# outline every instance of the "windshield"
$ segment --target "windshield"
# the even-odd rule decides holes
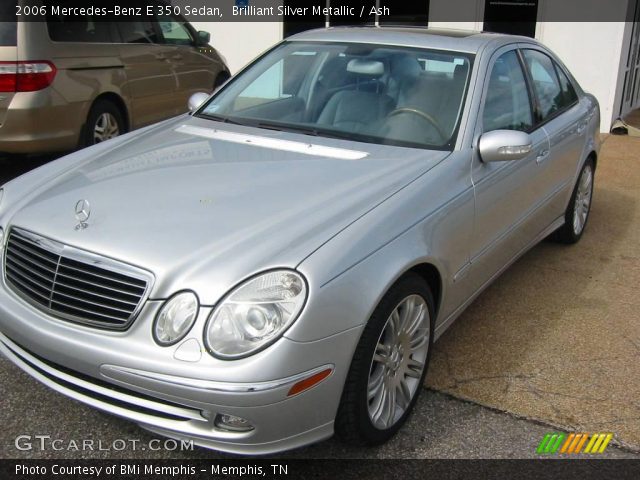
[[[469,54],[402,47],[346,43],[285,42],[271,51],[235,78],[196,113],[199,117],[285,131],[349,139],[363,142],[450,150],[454,144],[470,72],[472,58]]]

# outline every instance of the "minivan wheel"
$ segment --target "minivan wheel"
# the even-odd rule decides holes
[[[340,439],[353,445],[376,445],[386,442],[398,431],[408,418],[422,389],[433,344],[434,310],[433,297],[427,284],[422,278],[414,274],[407,274],[388,291],[372,315],[363,332],[352,361],[343,392],[335,423],[335,431]]]
[[[125,123],[122,114],[118,107],[108,100],[98,100],[92,107],[89,113],[85,127],[84,142],[84,146],[91,146],[116,137],[126,132]]]
[[[573,244],[579,241],[582,236],[588,220],[592,202],[595,170],[593,159],[589,158],[585,163],[580,173],[565,214],[565,224],[553,233],[550,237],[551,240],[567,244]]]

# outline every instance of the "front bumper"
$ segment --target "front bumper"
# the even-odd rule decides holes
[[[140,316],[127,332],[107,332],[70,324],[39,312],[8,290],[3,278],[0,284],[0,351],[10,360],[30,375],[58,392],[102,410],[134,421],[144,428],[172,438],[192,440],[196,445],[239,454],[268,454],[302,446],[332,436],[333,423],[352,354],[360,334],[360,329],[354,329],[319,341],[303,343],[282,338],[269,348],[249,358],[231,362],[215,359],[204,352],[199,361],[181,361],[173,357],[175,348],[161,348],[152,341],[150,324],[159,302],[147,302]],[[324,368],[333,368],[332,374],[314,387],[296,396],[288,397],[289,388],[296,382]],[[234,432],[216,427],[214,420],[217,414],[233,415],[247,419],[255,428],[248,432]],[[209,312],[204,308],[191,332],[198,332]]]

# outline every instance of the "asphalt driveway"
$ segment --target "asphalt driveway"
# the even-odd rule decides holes
[[[287,454],[292,457],[411,458],[534,458],[535,448],[545,434],[552,431],[613,432],[614,439],[605,456],[640,458],[640,298],[637,294],[640,276],[640,140],[627,137],[607,137],[598,165],[593,211],[582,242],[572,247],[541,243],[511,268],[483,294],[437,343],[428,378],[429,390],[422,397],[410,422],[391,443],[376,449],[351,449],[333,440]],[[0,357],[0,457],[45,458],[194,458],[215,458],[211,451],[187,451],[90,451],[18,450],[14,442],[18,435],[47,435],[54,439],[73,440],[96,439],[110,445],[116,439],[139,439],[144,443],[153,438],[132,424],[83,406],[45,388]],[[0,159],[0,183],[44,162],[45,158],[27,159]]]
[[[640,286],[640,138],[609,136],[605,141],[598,163],[592,212],[582,241],[572,247],[544,242],[528,253],[482,294],[443,336],[435,347],[428,384],[433,388],[484,405],[561,426],[567,430],[612,432],[618,442],[640,452]]]

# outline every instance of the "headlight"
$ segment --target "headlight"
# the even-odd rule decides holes
[[[2,203],[2,199],[4,194],[4,191],[1,187],[0,190],[0,207]]]
[[[307,295],[306,282],[300,274],[290,270],[279,270],[262,274],[244,283],[232,291],[214,310],[208,320],[205,330],[205,343],[211,354],[224,359],[233,359],[247,356],[260,350],[277,340],[298,317],[305,303]]]
[[[162,346],[169,346],[178,342],[186,335],[193,325],[197,316],[199,308],[199,304],[197,296],[193,292],[185,291],[175,295],[165,302],[156,317],[153,328],[153,333],[155,341]]]

